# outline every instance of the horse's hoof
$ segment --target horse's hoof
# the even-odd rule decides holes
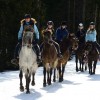
[[[85,68],[85,71],[87,71],[87,68]]]
[[[23,92],[24,92],[24,87],[22,87],[24,86],[20,87],[20,91]]]
[[[46,87],[46,85],[47,84],[43,83],[43,87]]]
[[[95,72],[93,72],[92,75],[95,75]]]
[[[53,82],[56,82],[55,78],[54,80],[53,78]]]
[[[81,72],[84,72],[84,70],[81,70]]]
[[[76,73],[77,72],[80,70],[76,69]]]
[[[26,91],[26,94],[30,94],[30,91]]]
[[[32,82],[31,85],[34,86],[35,84],[35,82]]]
[[[51,85],[51,83],[48,83],[48,85]]]
[[[62,82],[64,80],[61,78],[60,77],[59,82]]]

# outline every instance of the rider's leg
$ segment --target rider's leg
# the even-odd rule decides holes
[[[15,48],[14,55],[14,59],[11,60],[11,63],[15,65],[18,65],[18,62],[19,58],[18,60],[19,56],[19,53],[21,48],[21,44],[19,43],[18,43]]]
[[[56,48],[58,53],[58,57],[62,58],[62,57],[59,44],[56,42],[52,40],[52,41]]]
[[[99,55],[99,61],[100,59],[100,45],[96,42],[94,42],[94,46],[98,49]]]
[[[40,46],[40,52],[42,52],[43,46],[44,43],[43,42]]]
[[[14,57],[16,60],[19,56],[19,53],[21,48],[21,44],[19,42],[16,46],[14,53]]]
[[[40,48],[38,44],[36,44],[35,43],[34,48],[36,52],[37,58],[37,62],[40,62],[41,60],[40,56],[41,58],[40,49]]]
[[[94,46],[98,49],[99,55],[100,53],[100,45],[96,42],[94,42]]]

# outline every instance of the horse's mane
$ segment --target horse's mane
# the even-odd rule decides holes
[[[29,25],[24,27],[24,32],[31,31],[29,32],[34,32],[34,30],[33,26]]]
[[[63,53],[70,48],[70,42],[69,37],[64,37],[62,41],[60,43],[60,48],[62,53]]]

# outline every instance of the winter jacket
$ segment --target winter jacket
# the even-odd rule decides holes
[[[20,29],[18,33],[18,40],[22,39],[23,29],[24,31],[24,25],[33,25],[35,36],[36,39],[39,40],[39,32],[37,27],[35,23],[36,23],[34,19],[31,19],[31,21],[27,23],[27,22],[24,21],[26,20],[22,20],[21,23]]]
[[[60,26],[56,31],[55,37],[57,41],[60,41],[58,42],[62,41],[62,40],[64,37],[69,35],[68,31],[65,27],[65,29],[62,29]]]
[[[88,42],[86,41],[96,42],[96,37],[97,33],[96,30],[88,30],[86,34],[85,41]]]
[[[85,30],[81,29],[83,30],[78,30],[76,34],[76,36],[78,39],[80,43],[84,43],[85,42],[85,38],[86,34]]]

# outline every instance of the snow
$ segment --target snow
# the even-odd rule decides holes
[[[91,75],[91,77],[88,73],[88,71],[83,73],[80,72],[76,73],[75,68],[75,63],[73,59],[71,62],[70,60],[66,66],[66,69],[64,77],[64,81],[61,83],[57,82],[53,83],[53,81],[51,86],[43,87],[43,69],[42,67],[37,70],[35,79],[36,81],[36,85],[34,87],[30,86],[30,90],[31,92],[30,94],[26,94],[24,91],[23,93],[19,91],[19,71],[13,71],[0,73],[0,100],[100,100],[100,66],[100,61],[97,66],[96,75]],[[25,78],[23,81],[23,82],[25,86]]]

